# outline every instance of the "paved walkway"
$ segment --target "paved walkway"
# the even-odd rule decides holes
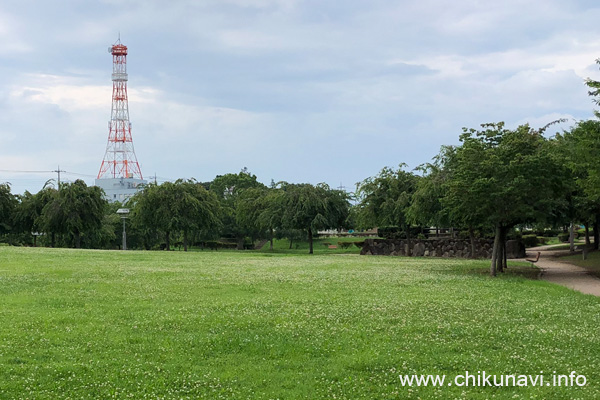
[[[550,250],[548,246],[541,246],[527,249],[527,258],[535,258],[539,250],[541,253],[540,260],[535,264],[542,270],[541,279],[551,282],[559,284],[586,294],[600,296],[600,278],[590,275],[585,269],[560,260],[558,257],[569,254],[569,250]],[[519,259],[519,261],[524,261],[524,259]]]

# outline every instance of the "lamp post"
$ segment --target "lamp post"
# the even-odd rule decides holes
[[[127,250],[126,241],[126,220],[130,212],[130,210],[126,208],[119,208],[116,213],[120,216],[123,222],[122,244],[122,248],[123,250]]]

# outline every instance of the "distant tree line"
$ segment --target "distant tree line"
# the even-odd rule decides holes
[[[244,169],[240,173],[217,176],[212,182],[198,182],[194,180],[180,180],[158,184],[151,183],[129,200],[126,206],[132,210],[128,220],[128,248],[169,250],[175,245],[181,246],[186,252],[191,245],[213,248],[215,240],[233,243],[237,249],[243,250],[259,239],[269,240],[272,250],[274,238],[307,239],[309,243],[309,252],[313,254],[313,238],[320,229],[341,229],[349,227],[350,203],[348,194],[323,184],[313,185],[282,182],[268,186],[258,182],[256,176]],[[122,205],[118,203],[108,204],[100,188],[86,185],[82,180],[64,184],[57,188],[47,184],[37,195],[26,192],[22,195],[11,195],[9,183],[0,185],[0,235],[5,242],[17,245],[42,245],[54,247],[117,248],[121,245],[121,221],[116,212]]]
[[[240,173],[220,175],[209,182],[186,180],[148,185],[126,204],[131,210],[128,232],[128,247],[144,249],[170,249],[175,244],[186,250],[191,246],[213,246],[216,241],[225,240],[241,250],[258,240],[268,240],[272,250],[274,237],[291,240],[307,239],[312,254],[314,234],[323,229],[393,227],[408,239],[426,232],[418,227],[455,229],[470,238],[473,246],[476,236],[494,237],[494,248],[490,268],[492,276],[506,268],[505,243],[518,227],[563,227],[584,224],[587,239],[597,250],[600,238],[600,120],[580,121],[569,129],[549,138],[544,135],[553,123],[538,130],[524,124],[509,130],[502,122],[483,124],[477,129],[463,129],[458,146],[443,146],[439,154],[430,162],[408,172],[404,163],[397,168],[385,167],[375,176],[358,183],[353,194],[331,188],[325,184],[299,184],[282,182],[265,185],[244,168]],[[121,218],[115,213],[120,204],[109,204],[103,199],[101,189],[79,180],[56,187],[47,184],[38,194],[13,195],[8,183],[0,184],[0,239],[13,244],[59,246],[97,248],[117,248],[120,243]],[[588,80],[589,93],[597,103],[600,82]]]
[[[536,130],[527,125],[508,130],[503,123],[483,124],[480,129],[463,129],[458,146],[444,146],[432,162],[407,172],[404,164],[396,168],[383,168],[380,173],[357,184],[356,192],[351,195],[323,184],[313,185],[282,182],[263,185],[247,170],[218,176],[209,182],[186,180],[148,185],[126,204],[132,210],[128,223],[129,248],[170,250],[175,244],[186,250],[191,246],[210,246],[212,242],[224,240],[241,250],[261,239],[272,242],[274,238],[307,239],[312,253],[312,239],[320,229],[394,227],[410,240],[420,232],[416,227],[452,228],[462,232],[474,242],[475,236],[493,236],[495,240],[491,269],[492,275],[505,268],[505,241],[519,227],[563,227],[575,223],[584,225],[598,247],[600,231],[600,164],[596,161],[600,150],[600,120],[578,122],[569,130],[547,139],[543,134],[550,126]],[[78,180],[56,188],[49,184],[36,194],[12,195],[8,184],[0,184],[0,234],[4,241],[15,244],[97,248],[118,248],[121,241],[121,223],[116,211],[122,205],[106,203],[100,189]]]

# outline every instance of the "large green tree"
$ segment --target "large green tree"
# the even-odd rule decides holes
[[[220,229],[219,212],[219,205],[216,195],[206,190],[203,185],[191,180],[179,180],[175,182],[166,182],[160,185],[152,184],[148,185],[134,196],[131,201],[133,208],[133,217],[137,226],[142,226],[146,228],[146,234],[160,232],[164,235],[166,248],[170,250],[172,233],[182,234],[184,250],[188,250],[190,235],[201,230],[216,230]]]
[[[58,233],[64,235],[75,248],[81,248],[81,236],[90,233],[101,228],[104,213],[108,203],[104,198],[101,189],[95,186],[87,186],[83,180],[77,180],[72,183],[61,184],[59,190],[55,192],[43,192],[41,196],[49,196],[43,200],[45,204],[42,210],[40,225],[45,232]]]
[[[9,183],[2,183],[0,186],[0,235],[8,233],[11,229],[13,221],[13,214],[17,205],[17,199],[11,192]]]
[[[358,225],[363,228],[369,228],[385,226],[393,226],[402,228],[410,240],[411,219],[409,215],[409,208],[416,190],[419,177],[411,172],[404,171],[406,164],[401,164],[397,169],[386,167],[381,170],[377,176],[368,178],[357,184],[356,194],[359,201],[356,215]]]
[[[571,220],[575,219],[585,224],[586,232],[589,225],[594,225],[594,246],[597,250],[600,239],[600,164],[598,160],[600,156],[600,120],[587,120],[579,122],[569,130],[557,136],[558,149],[564,157],[564,163],[571,170],[574,185],[570,199]]]
[[[247,215],[243,215],[238,216],[239,212],[244,213],[244,211],[239,211],[238,207],[242,204],[241,197],[244,192],[253,189],[266,189],[265,185],[257,181],[257,177],[249,172],[245,168],[237,174],[228,174],[217,176],[210,184],[210,191],[216,194],[220,201],[222,209],[221,218],[223,223],[222,236],[233,239],[237,242],[237,246],[238,250],[243,250],[246,237],[254,238],[259,235],[258,227],[252,223],[248,223]],[[246,197],[254,196],[260,192],[255,191],[251,191]]]
[[[23,235],[23,240],[27,243],[31,243],[33,240],[33,246],[37,246],[37,236],[32,234],[41,231],[41,222],[40,218],[43,210],[44,203],[42,203],[43,196],[40,194],[33,194],[26,190],[22,195],[18,195],[18,204],[15,209],[13,220],[16,228],[21,235]]]
[[[273,240],[275,230],[282,227],[283,204],[284,192],[278,188],[257,187],[247,189],[242,192],[236,200],[235,208],[236,222],[241,229],[246,232],[250,232],[258,237],[270,239],[270,250],[273,250]]]
[[[439,227],[447,227],[451,225],[447,210],[443,205],[444,189],[444,185],[447,179],[446,172],[441,166],[439,162],[435,161],[416,168],[423,173],[421,178],[417,180],[416,187],[411,199],[411,202],[407,210],[407,216],[410,223],[422,226],[432,226],[436,227],[436,232]]]
[[[545,129],[535,130],[526,125],[522,125],[513,130],[505,128],[504,123],[483,124],[481,130],[465,128],[460,138],[461,144],[451,152],[445,163],[448,179],[445,189],[444,201],[453,219],[490,227],[495,229],[495,240],[490,272],[494,276],[497,270],[502,271],[505,265],[505,241],[508,230],[518,224],[545,221],[560,207],[566,193],[565,182],[565,169],[557,156],[542,134]]]
[[[298,229],[303,230],[308,234],[309,248],[309,254],[313,254],[313,236],[320,229],[338,229],[344,227],[349,214],[349,206],[350,206],[346,192],[331,189],[328,185],[322,183],[315,186],[308,184],[290,184],[283,186],[284,194],[281,202],[282,206],[282,225],[284,229]]]

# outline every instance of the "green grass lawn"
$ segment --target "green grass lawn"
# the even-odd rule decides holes
[[[525,279],[526,266],[510,267],[510,273],[494,279],[487,277],[488,261],[361,256],[349,254],[320,254],[314,255],[253,252],[131,252],[0,247],[0,399],[200,399],[291,399],[344,398],[348,399],[461,398],[476,399],[497,398],[600,399],[600,299],[544,282]],[[485,371],[489,374],[539,374],[542,370],[548,383],[553,370],[564,375],[574,370],[587,377],[588,386],[580,387],[402,387],[399,374],[447,374],[451,380],[458,373]]]

